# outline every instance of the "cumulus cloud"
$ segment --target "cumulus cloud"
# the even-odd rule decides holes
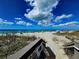
[[[28,26],[31,26],[32,24],[28,22],[28,23],[24,21],[20,21],[16,22],[16,24],[24,25]]]
[[[25,12],[25,16],[31,18],[31,19],[40,20],[48,20],[52,18],[53,14],[51,12],[53,9],[54,8],[57,6],[59,0],[34,0],[34,2],[33,4],[33,0],[25,0],[26,2],[29,1],[31,3],[29,4],[35,7],[27,14]]]
[[[25,0],[26,2],[30,2],[30,5],[33,6],[34,6],[33,1],[35,0]]]
[[[10,25],[15,23],[8,21],[1,18],[0,19],[0,24],[9,24]]]
[[[48,26],[52,25],[52,24],[51,20],[41,20],[43,21],[39,21],[38,24],[39,25]]]
[[[60,19],[69,18],[73,16],[72,14],[67,14],[69,15],[62,14],[64,15],[58,16],[56,17],[54,21],[56,22],[60,22],[62,20]]]

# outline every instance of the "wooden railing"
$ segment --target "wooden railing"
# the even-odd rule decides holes
[[[46,46],[46,42],[42,39],[36,39],[35,41],[31,43],[27,46],[22,49],[14,54],[7,57],[7,59],[31,59],[32,58],[33,59],[38,59],[38,56],[40,58],[39,56],[49,59],[55,59],[55,57],[54,52],[53,54],[50,48],[46,48],[45,44]],[[49,56],[45,56],[45,54],[43,54],[43,57],[41,54],[47,51],[48,52],[47,55]],[[34,56],[35,56],[35,57],[34,58]],[[37,57],[37,58],[36,58],[36,57]]]
[[[36,39],[35,41],[31,43],[27,46],[22,49],[14,54],[7,57],[7,59],[21,59],[26,58],[27,59],[33,52],[41,43],[43,43],[45,47],[45,42],[41,39]]]

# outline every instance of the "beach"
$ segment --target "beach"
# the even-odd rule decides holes
[[[31,40],[30,43],[34,42],[32,41],[32,38],[29,37],[33,37],[33,38],[36,37],[36,38],[40,38],[43,39],[46,42],[46,47],[49,47],[56,56],[56,59],[69,59],[68,55],[65,52],[63,48],[64,48],[64,46],[66,43],[70,43],[72,41],[68,39],[65,36],[62,35],[57,35],[57,34],[55,34],[56,33],[56,31],[52,31],[52,32],[33,32],[33,33],[31,32],[30,33],[27,33],[25,32],[25,33],[17,33],[15,34],[17,37],[21,37],[19,39],[21,39],[23,43],[23,39],[25,43],[27,41],[28,42],[26,39],[28,37],[28,40]],[[24,40],[24,37],[25,37],[25,40]],[[25,40],[26,40],[26,41]],[[23,47],[24,48],[24,47]]]
[[[50,48],[55,54],[56,55],[56,59],[69,59],[67,55],[65,53],[63,47],[64,43],[72,42],[63,36],[53,35],[55,34],[52,34],[56,32],[38,32],[40,33],[36,32],[34,33],[27,33],[23,35],[27,35],[30,36],[28,35],[32,36],[33,35],[39,38],[41,38],[46,41],[46,46]],[[55,37],[57,41],[53,41],[55,40]]]

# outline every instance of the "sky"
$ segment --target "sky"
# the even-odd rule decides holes
[[[79,2],[78,4],[79,0],[0,0],[0,29],[3,30],[10,29],[14,30],[15,29],[20,29],[18,30],[23,29],[27,30],[26,29],[30,30],[28,29],[35,30],[79,30]]]

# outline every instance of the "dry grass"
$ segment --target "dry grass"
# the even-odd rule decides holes
[[[8,35],[6,36],[0,36],[0,59],[4,59],[4,57],[6,57],[8,55],[14,54],[15,53],[27,45],[31,42],[37,39],[36,38],[35,36],[28,37],[30,36],[20,36],[12,35],[14,36]]]
[[[54,34],[61,35],[73,35],[79,37],[79,31],[74,31],[70,33],[68,32],[67,32],[62,33],[58,32]]]
[[[55,33],[55,35],[64,36],[69,39],[72,40],[77,39],[75,40],[79,40],[79,31],[74,31],[70,33],[69,32],[65,32],[61,33],[59,32]]]

